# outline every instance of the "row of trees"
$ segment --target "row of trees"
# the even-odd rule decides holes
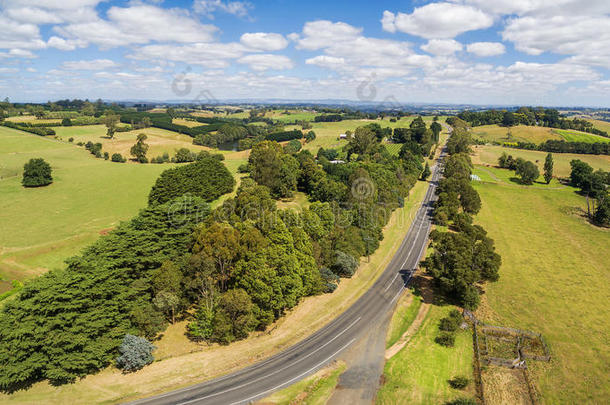
[[[479,284],[485,281],[496,281],[499,276],[498,271],[501,264],[501,257],[495,252],[494,241],[487,236],[486,232],[480,225],[474,225],[472,216],[479,212],[481,205],[480,197],[470,183],[472,164],[469,156],[471,140],[466,128],[455,121],[454,130],[448,142],[448,148],[450,155],[446,160],[443,174],[444,178],[440,181],[437,189],[438,199],[435,205],[434,218],[436,223],[450,226],[450,231],[444,232],[437,230],[432,231],[430,235],[433,252],[423,263],[442,293],[467,309],[475,309],[480,301],[480,293]]]
[[[593,123],[586,120],[577,118],[569,119],[562,117],[557,109],[547,109],[540,107],[536,108],[526,107],[521,107],[514,112],[503,110],[490,110],[477,112],[471,111],[463,111],[457,116],[467,122],[472,126],[489,125],[496,124],[510,127],[515,125],[542,126],[554,128],[578,130],[603,136],[608,137],[607,133],[594,127]]]
[[[505,151],[499,158],[498,163],[499,167],[515,171],[520,178],[522,184],[531,185],[540,175],[540,173],[537,165],[531,161],[527,161],[519,157],[515,159],[512,155],[507,155]],[[553,161],[552,154],[549,153],[545,159],[544,172],[544,177],[547,184],[549,184],[553,176]]]

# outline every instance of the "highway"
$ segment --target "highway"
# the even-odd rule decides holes
[[[435,190],[441,174],[441,160],[444,155],[444,151],[433,167],[430,184],[422,203],[402,243],[383,273],[369,290],[362,295],[355,303],[339,316],[324,327],[310,336],[280,353],[260,362],[225,376],[189,387],[133,402],[133,404],[160,405],[170,404],[233,405],[251,403],[300,380],[320,369],[336,358],[359,338],[375,320],[393,310],[395,302],[404,290],[418,264],[426,246],[431,224],[432,203],[435,199]]]

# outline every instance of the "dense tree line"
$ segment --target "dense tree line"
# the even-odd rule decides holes
[[[607,133],[594,127],[593,123],[586,120],[577,118],[569,119],[562,117],[556,109],[521,107],[514,112],[503,110],[491,110],[475,112],[473,111],[464,111],[458,114],[458,117],[467,122],[472,126],[489,125],[496,124],[510,127],[516,125],[540,126],[563,129],[571,129],[603,136],[608,137]]]
[[[450,155],[446,160],[442,179],[437,187],[438,199],[435,204],[434,219],[437,224],[450,226],[451,230],[447,232],[433,230],[430,235],[433,253],[422,263],[433,277],[437,286],[441,292],[465,308],[473,309],[478,306],[480,299],[479,284],[485,281],[496,281],[499,276],[498,271],[501,264],[501,257],[495,252],[494,241],[487,236],[486,232],[480,225],[474,225],[472,216],[479,212],[482,203],[477,192],[470,183],[472,165],[469,155],[470,136],[465,128],[454,121],[456,125],[448,142],[448,148]]]
[[[3,121],[2,124],[7,127],[23,131],[42,136],[52,136],[56,135],[55,130],[46,126],[41,126],[22,125],[18,123],[14,123],[9,121]]]
[[[317,115],[314,119],[315,122],[339,122],[343,120],[343,116],[340,114],[324,114],[320,115]]]

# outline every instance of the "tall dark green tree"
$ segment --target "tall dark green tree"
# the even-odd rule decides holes
[[[549,184],[552,179],[553,175],[553,165],[554,167],[553,157],[551,153],[548,153],[545,159],[544,168],[544,177],[547,184]]]

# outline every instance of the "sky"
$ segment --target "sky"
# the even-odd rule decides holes
[[[230,99],[347,100],[384,103],[392,107],[405,103],[428,103],[610,107],[610,0],[498,0],[390,1],[332,0],[320,1],[262,0],[107,1],[93,0],[0,0],[0,97],[17,102],[39,102],[69,98],[116,100],[177,100],[206,103]]]

